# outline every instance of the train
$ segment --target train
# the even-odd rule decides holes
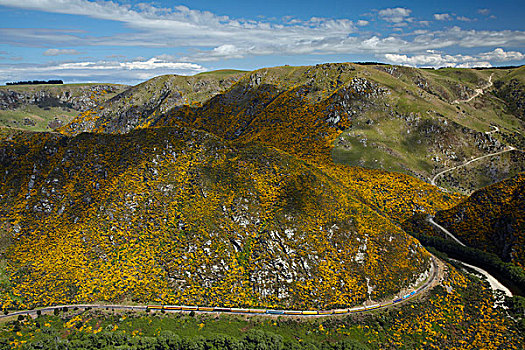
[[[154,311],[159,310],[171,311],[218,312],[246,314],[257,314],[276,315],[299,316],[337,315],[344,314],[357,313],[365,311],[377,309],[393,304],[393,302],[370,305],[345,309],[323,310],[287,310],[265,309],[250,309],[238,308],[216,307],[201,306],[153,305],[148,305],[146,309]]]
[[[383,305],[377,304],[376,305],[366,306],[356,308],[348,309],[324,310],[287,310],[265,309],[251,309],[235,308],[215,307],[193,306],[158,305],[148,305],[147,309],[154,311],[174,311],[217,312],[235,313],[244,314],[260,314],[273,315],[306,316],[325,315],[344,314],[375,309],[380,307]]]
[[[182,311],[207,312],[219,312],[245,314],[287,315],[288,316],[308,316],[329,315],[346,314],[357,313],[381,308],[401,302],[411,297],[427,288],[427,285],[417,290],[415,290],[392,301],[384,303],[345,309],[321,310],[287,310],[265,309],[252,309],[236,308],[220,307],[172,305],[147,305],[148,310]]]
[[[194,306],[155,305],[148,305],[146,310],[187,311],[210,312],[220,312],[244,314],[257,314],[276,315],[299,316],[308,316],[329,315],[346,314],[357,313],[382,308],[399,303],[410,298],[426,289],[430,287],[430,281],[428,281],[418,289],[395,299],[384,303],[345,309],[323,310],[286,310],[264,309],[250,309],[238,308],[216,307]],[[432,258],[433,265],[436,266],[435,258]],[[435,267],[434,268],[434,274],[436,274]]]

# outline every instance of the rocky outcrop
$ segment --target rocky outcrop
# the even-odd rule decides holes
[[[137,128],[147,126],[163,114],[174,108],[192,105],[198,105],[210,99],[229,88],[241,77],[244,73],[231,73],[233,74],[219,77],[202,75],[188,77],[184,76],[170,75],[160,76],[128,89],[95,108],[88,110],[87,113],[76,118],[61,131],[70,134],[76,134],[84,132],[127,133]]]

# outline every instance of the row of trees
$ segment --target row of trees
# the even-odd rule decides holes
[[[335,350],[355,350],[368,349],[363,344],[350,340],[346,340],[335,343],[312,343],[304,344],[294,341],[283,341],[282,336],[260,330],[251,330],[241,337],[235,337],[219,334],[215,334],[204,337],[196,337],[188,338],[182,337],[170,331],[163,331],[157,336],[132,336],[124,333],[108,332],[93,334],[78,333],[69,339],[60,339],[54,334],[42,334],[36,339],[24,345],[24,349],[99,349],[103,348],[120,349],[151,349],[160,350],[164,349],[191,350],[217,349],[230,350],[282,350],[286,349]],[[8,349],[10,345],[6,339],[0,342],[0,349]]]
[[[61,80],[50,80],[46,81],[38,80],[33,80],[31,81],[25,81],[11,82],[7,82],[6,85],[30,85],[49,84],[63,84],[63,81]]]

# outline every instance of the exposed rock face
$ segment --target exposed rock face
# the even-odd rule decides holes
[[[81,132],[87,132],[126,133],[134,129],[147,126],[162,115],[172,109],[187,105],[197,105],[209,99],[231,87],[244,74],[240,73],[234,73],[222,77],[194,76],[190,77],[171,75],[157,77],[136,86],[132,87],[93,109],[86,114],[76,118],[62,131],[71,134],[77,134]]]
[[[35,126],[36,124],[32,119],[28,118],[24,118],[23,121],[23,123],[24,125]]]
[[[64,124],[64,123],[61,119],[55,118],[54,119],[49,122],[48,121],[47,127],[53,130],[57,129],[58,128],[63,126]]]

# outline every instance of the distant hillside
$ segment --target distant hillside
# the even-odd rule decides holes
[[[159,77],[132,88],[119,96],[105,103],[101,108],[88,111],[60,131],[66,134],[76,134],[83,131],[111,133],[124,133],[136,128],[170,125],[180,125],[199,128],[228,139],[258,140],[292,153],[302,149],[311,152],[310,138],[332,135],[325,139],[334,144],[331,155],[334,161],[342,164],[401,172],[427,180],[439,171],[462,163],[472,158],[503,150],[505,145],[524,147],[525,122],[515,115],[508,101],[494,95],[497,91],[487,81],[497,82],[523,75],[523,69],[505,69],[483,70],[453,69],[427,70],[385,65],[325,64],[311,67],[274,67],[246,73],[232,72],[198,75],[194,77]],[[479,87],[486,87],[483,94],[467,102]],[[329,131],[316,132],[320,125],[329,126]],[[502,177],[494,176],[494,182]],[[524,166],[520,159],[518,166]]]
[[[437,212],[435,220],[454,234],[461,240],[470,246],[478,248],[497,254],[503,261],[512,262],[525,268],[525,173],[521,173],[507,180],[492,185],[477,191],[464,201],[451,209]]]
[[[168,75],[160,76],[128,89],[110,99],[106,102],[98,105],[93,109],[86,111],[73,120],[70,124],[60,130],[66,134],[77,134],[84,131],[90,132],[95,131],[99,132],[118,133],[128,132],[134,129],[146,126],[149,120],[165,113],[174,108],[185,105],[197,106],[229,88],[244,74],[240,71],[218,71],[187,77],[188,76]]]
[[[472,194],[476,190],[517,175],[525,171],[525,152],[518,150],[514,150],[475,162],[471,163],[464,167],[461,167],[446,173],[437,179],[436,184],[440,187],[444,188],[452,192],[457,192],[468,195]]]
[[[514,70],[510,73],[497,80],[494,84],[495,88],[495,95],[507,102],[507,106],[508,110],[522,120],[525,121],[525,67],[521,67]]]
[[[109,84],[67,84],[65,85],[13,85],[0,87],[0,128],[18,130],[49,131],[65,125],[81,112],[96,108],[104,101],[124,90],[128,86]]]

